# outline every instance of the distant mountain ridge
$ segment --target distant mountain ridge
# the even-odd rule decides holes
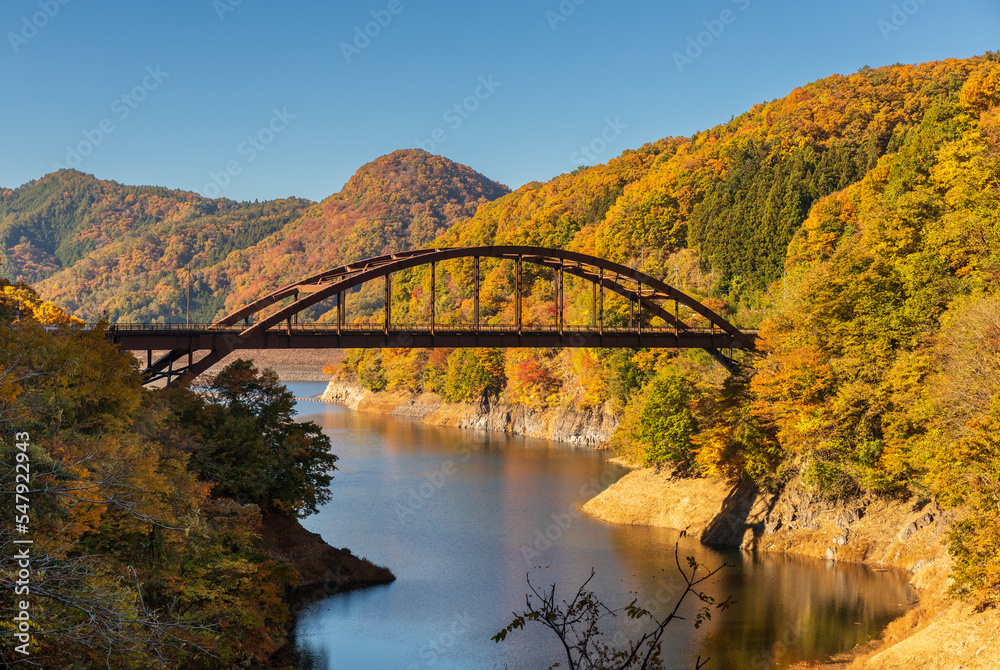
[[[232,290],[226,301],[227,310],[251,302],[271,288],[349,261],[430,245],[438,237],[460,221],[474,216],[480,206],[508,194],[510,190],[467,167],[421,150],[401,150],[379,158],[361,167],[340,192],[309,208],[302,216],[259,244],[233,254],[217,269],[231,278]]]
[[[471,217],[479,205],[510,190],[463,166],[419,150],[393,152],[362,167],[341,191],[320,203],[294,198],[257,203],[239,203],[224,199],[211,200],[194,193],[163,188],[125,186],[71,170],[60,171],[16,189],[0,189],[0,274],[10,280],[34,283],[45,296],[88,321],[105,315],[112,321],[184,321],[189,274],[191,285],[191,319],[207,322],[239,300],[308,271],[351,259],[427,244],[461,218]]]

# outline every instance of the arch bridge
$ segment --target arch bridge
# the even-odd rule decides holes
[[[732,367],[734,350],[754,349],[756,332],[740,330],[697,300],[647,274],[601,258],[565,250],[523,246],[486,246],[478,247],[417,250],[372,258],[337,267],[285,286],[211,324],[115,324],[109,328],[109,337],[124,349],[147,352],[147,365],[142,375],[146,384],[163,378],[170,384],[182,377],[197,377],[235,350],[244,349],[552,347],[633,348],[702,348],[728,369]],[[438,323],[435,304],[438,263],[460,259],[472,259],[472,322],[459,324]],[[503,325],[485,324],[480,312],[481,260],[498,259],[514,262],[513,323]],[[429,320],[424,324],[392,322],[392,275],[419,266],[430,266]],[[525,324],[523,311],[524,271],[525,263],[553,271],[553,322],[547,325]],[[376,281],[384,284],[384,310],[380,324],[354,324],[346,321],[346,301],[351,290]],[[588,281],[592,286],[590,324],[566,324],[566,275]],[[605,324],[605,295],[611,291],[629,302],[629,325]],[[336,323],[299,324],[300,313],[328,299],[336,299]],[[682,307],[688,320],[700,317],[707,325],[695,328],[680,317]],[[658,316],[666,325],[653,327],[642,321]],[[167,351],[154,361],[153,351]]]

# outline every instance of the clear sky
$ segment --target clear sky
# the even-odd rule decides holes
[[[502,2],[405,0],[144,0],[4,0],[0,5],[0,186],[14,187],[66,165],[122,183],[162,185],[243,200],[296,196],[319,200],[337,191],[361,164],[396,149],[420,146],[469,166],[513,188],[611,158],[623,151],[666,136],[690,135],[826,75],[855,73],[860,67],[964,57],[1000,49],[1000,3],[995,0],[712,0],[708,1],[506,0]]]

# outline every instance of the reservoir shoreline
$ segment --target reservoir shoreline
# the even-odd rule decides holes
[[[600,409],[576,410],[561,408],[535,408],[509,402],[502,395],[497,398],[485,398],[479,403],[446,403],[437,394],[400,391],[371,392],[356,383],[332,380],[321,397],[325,401],[343,405],[360,412],[413,418],[431,426],[448,427],[503,433],[551,440],[579,446],[597,448],[611,437],[618,424],[618,417]]]

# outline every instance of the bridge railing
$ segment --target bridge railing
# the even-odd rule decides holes
[[[169,323],[163,324],[133,323],[119,323],[108,326],[110,332],[187,333],[202,333],[209,332],[240,333],[247,327],[242,324],[229,325]],[[418,332],[455,333],[489,332],[494,333],[512,333],[518,330],[516,324],[507,324],[441,323],[401,323],[390,325],[390,332]],[[637,326],[600,326],[574,324],[563,326],[561,330],[566,333],[591,333],[624,334],[640,332]],[[356,322],[339,327],[341,332],[364,333],[385,332],[384,322]],[[292,323],[291,330],[296,333],[335,333],[338,329],[336,324],[317,323],[299,324]],[[560,327],[549,324],[522,324],[521,331],[535,333],[541,332],[552,333],[560,332]],[[641,333],[673,333],[677,330],[672,326],[654,326],[642,325]],[[724,332],[717,328],[685,328],[681,332],[692,334],[720,334]],[[270,332],[287,332],[287,325],[277,325],[270,328]],[[756,335],[758,331],[754,329],[742,329],[743,334]]]
[[[186,332],[190,331],[197,332],[215,331],[222,332],[241,332],[247,328],[243,323],[226,326],[221,326],[209,323],[116,323],[108,325],[108,330],[112,332],[118,331],[137,332]],[[89,327],[96,327],[97,324],[88,324]]]

